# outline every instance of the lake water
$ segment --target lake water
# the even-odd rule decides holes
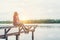
[[[34,40],[60,40],[60,24],[32,24],[34,25],[38,25],[38,26],[35,31],[34,34]],[[28,34],[23,33],[19,36],[19,40],[31,40],[31,32]],[[11,40],[15,40],[15,36],[9,36],[8,39]],[[12,30],[8,33],[13,32],[14,32],[18,30],[17,28],[15,28],[11,29]],[[0,35],[3,34],[4,34],[3,29],[0,29]],[[6,24],[0,24],[0,26],[4,25]],[[0,39],[1,40],[6,40],[4,39]],[[7,24],[5,25],[9,25],[11,24]],[[30,25],[32,25],[31,23]]]

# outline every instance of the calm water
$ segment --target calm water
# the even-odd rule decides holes
[[[34,34],[34,40],[60,40],[60,24],[37,24],[38,26],[35,31]],[[31,32],[28,34],[24,34],[26,33],[21,34],[19,38],[21,40],[31,40]],[[8,39],[11,40],[15,40],[15,36],[9,36]],[[15,32],[19,29],[16,28],[15,28],[11,29],[12,30],[8,33],[12,32]],[[4,34],[3,29],[0,29],[0,35],[3,34]],[[5,24],[1,24],[0,25],[0,26],[5,25]],[[0,39],[0,40],[4,40],[5,39]],[[6,24],[7,26],[8,25],[10,24]],[[31,23],[30,25],[32,25]]]

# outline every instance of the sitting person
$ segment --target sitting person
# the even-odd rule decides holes
[[[26,28],[23,23],[19,20],[18,13],[16,12],[14,12],[13,21],[13,25],[19,27],[21,31],[23,28],[24,31],[28,33],[29,32],[29,28]]]

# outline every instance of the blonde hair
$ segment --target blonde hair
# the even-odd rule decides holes
[[[18,13],[16,12],[14,12],[14,16],[18,16]]]

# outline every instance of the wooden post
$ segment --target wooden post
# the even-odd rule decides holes
[[[18,27],[18,34],[16,34],[16,40],[19,40],[20,31],[20,27]]]
[[[19,31],[18,35],[20,35],[20,30],[21,32],[20,27],[18,27],[18,33]]]
[[[8,37],[6,37],[6,40],[8,40]]]
[[[19,40],[19,35],[16,35],[16,40]]]
[[[34,40],[34,32],[32,30],[32,40]]]
[[[5,39],[8,40],[7,36],[6,35],[7,35],[6,30],[5,28],[4,32],[5,31]]]

